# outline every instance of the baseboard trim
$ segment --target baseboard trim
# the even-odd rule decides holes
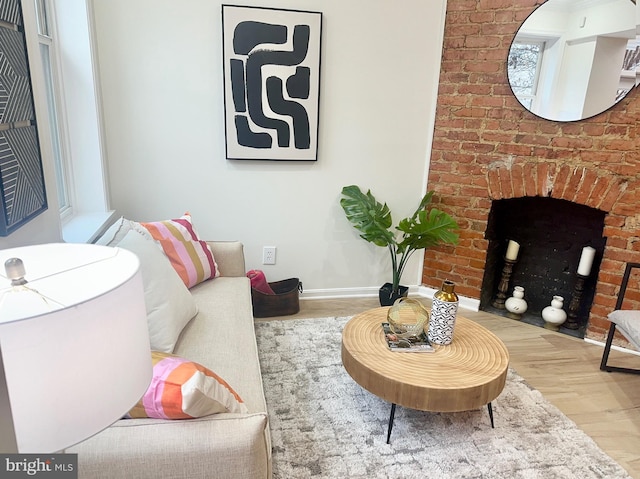
[[[300,297],[301,300],[329,299],[352,298],[374,297],[378,297],[379,287],[363,287],[359,288],[342,288],[326,289],[304,290]],[[409,296],[417,295],[418,287],[409,287]]]
[[[378,297],[379,287],[364,287],[360,288],[342,288],[326,289],[304,290],[300,296],[300,300],[332,299],[349,298]],[[409,286],[409,297],[419,297],[432,299],[437,290],[423,286]],[[479,311],[479,300],[465,297],[459,295],[460,307],[474,311]]]
[[[620,346],[612,345],[610,348],[620,352],[627,353],[635,355],[640,356],[640,352],[635,350],[630,349],[621,347]],[[605,347],[605,343],[600,341],[598,341],[588,338],[584,338],[584,341],[591,344],[597,345],[604,348]]]
[[[477,312],[479,311],[479,307],[480,301],[476,299],[470,298],[464,296],[458,295],[459,301],[459,307],[469,310]],[[426,298],[433,299],[434,295],[438,290],[420,285],[419,290],[419,295]]]

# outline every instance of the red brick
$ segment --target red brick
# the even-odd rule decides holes
[[[617,176],[626,177],[631,177],[635,176],[638,172],[638,164],[625,164],[623,165],[611,165],[610,167],[611,173]],[[617,162],[627,161],[622,156]],[[610,163],[612,160],[605,161]],[[628,161],[633,161],[632,159]]]
[[[506,168],[499,168],[498,172],[500,180],[501,189],[503,198],[509,199],[514,197],[512,185],[511,180],[511,176],[510,171]]]
[[[588,169],[590,170],[586,170],[581,184],[576,193],[574,197],[574,201],[579,204],[586,205],[590,196],[592,190],[595,184],[597,178],[597,174],[594,170]]]
[[[561,133],[561,127],[559,123],[555,122],[546,122],[542,123],[537,124],[533,123],[529,125],[534,129],[534,131],[538,130],[540,134],[555,136]],[[519,131],[526,131],[522,127]]]
[[[482,35],[500,35],[509,34],[509,36],[513,36],[513,27],[508,24],[502,24],[493,22],[495,23],[489,23],[482,25],[481,30]],[[505,40],[503,38],[503,43]]]
[[[537,195],[544,197],[548,197],[550,193],[551,189],[550,173],[550,167],[548,163],[544,162],[537,163],[537,178],[538,182],[537,187]]]
[[[620,237],[609,237],[607,241],[607,247],[611,247],[625,249],[627,246],[627,240]]]
[[[511,134],[498,131],[484,131],[482,134],[482,141],[498,142],[502,143],[507,142],[511,140],[512,136]]]
[[[616,181],[611,187],[603,199],[598,208],[607,212],[611,210],[618,199],[620,195],[627,187],[627,183],[620,181]]]
[[[622,216],[618,216],[613,214],[608,214],[610,215],[605,216],[604,221],[605,226],[610,226],[616,228],[620,228],[624,226],[625,220]]]
[[[460,189],[460,193],[464,200],[467,208],[469,204],[469,198],[474,198],[482,194],[486,194],[486,187],[468,186],[462,186]]]
[[[525,196],[524,173],[523,166],[520,164],[514,164],[511,169],[512,185],[514,198],[520,198]]]
[[[623,204],[619,201],[614,207],[612,211],[619,215],[626,217],[632,217],[637,214],[638,210],[638,204]]]
[[[610,185],[610,181],[609,177],[599,176],[595,181],[591,194],[589,198],[585,203],[586,205],[594,208],[598,208],[601,203],[603,196],[609,187]]]
[[[511,10],[501,10],[495,12],[495,22],[498,23],[514,23],[514,12]],[[513,30],[512,33],[516,33]]]
[[[604,134],[609,135],[628,136],[629,132],[629,129],[627,125],[606,125],[604,130]],[[601,133],[593,136],[602,136],[603,133]],[[603,124],[599,126],[604,126]]]
[[[524,176],[524,180],[525,190],[526,196],[536,196],[537,192],[537,171],[534,163],[526,163],[523,170]]]
[[[474,176],[473,179],[473,185],[482,188],[486,191],[487,191],[488,187],[487,179],[481,176]]]
[[[482,108],[461,108],[451,112],[455,115],[461,117],[486,117],[486,110]]]
[[[551,142],[552,146],[560,148],[566,148],[578,150],[583,149],[590,149],[593,145],[593,138],[573,138],[564,136],[564,137],[553,138]]]
[[[492,9],[499,10],[505,8],[513,8],[513,0],[478,0],[478,9],[481,10],[494,10]]]
[[[504,52],[500,49],[490,49],[486,50],[482,50],[476,51],[477,55],[477,59],[484,60],[491,60],[504,61]],[[493,91],[496,95],[501,93],[505,95],[510,95],[511,90],[510,87],[500,88],[500,85],[494,85]],[[487,28],[486,24],[483,28],[483,33]],[[498,29],[502,26],[497,25],[493,25]]]
[[[465,48],[493,48],[498,47],[501,43],[501,38],[498,36],[484,36],[470,36],[466,37],[465,42]]]
[[[566,186],[569,177],[571,173],[570,169],[568,165],[562,165],[559,170],[554,179],[554,183],[552,189],[552,197],[558,199],[562,199],[564,194],[564,190]]]
[[[508,155],[514,155],[527,157],[531,156],[532,151],[530,146],[514,144],[500,144],[496,149],[497,152],[502,153]]]
[[[467,61],[464,66],[464,71],[469,72],[480,72],[484,73],[499,72],[503,70],[503,64],[499,62],[495,61]]]
[[[471,106],[492,107],[503,107],[503,98],[499,97],[485,96],[478,97],[471,97]]]
[[[463,94],[482,95],[489,95],[492,90],[492,85],[460,85],[458,88],[458,94],[465,95]]]
[[[572,171],[565,188],[562,198],[567,200],[572,201],[579,184],[580,184],[584,170],[583,168],[577,168]]]
[[[483,11],[469,14],[468,19],[470,23],[486,23],[493,22],[495,17],[495,12],[492,10]]]
[[[627,152],[628,151],[633,151],[635,148],[637,151],[637,145],[635,141],[631,140],[615,140],[607,142],[607,149],[612,150],[618,150]]]
[[[446,132],[446,138],[450,140],[469,141],[476,141],[476,142],[480,140],[479,132],[474,131],[458,130],[450,130]]]

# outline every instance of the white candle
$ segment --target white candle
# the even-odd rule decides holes
[[[583,248],[577,272],[580,275],[585,276],[589,276],[595,256],[596,250],[589,246]]]
[[[512,240],[509,240],[508,247],[506,253],[506,259],[514,261],[517,259],[518,254],[520,246],[519,243],[516,242]]]

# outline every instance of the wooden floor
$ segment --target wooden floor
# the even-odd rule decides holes
[[[460,309],[459,314],[476,321],[495,333],[506,345],[510,354],[510,365],[535,388],[572,420],[633,477],[640,479],[640,376],[621,373],[608,373],[598,370],[602,354],[602,347],[569,336],[517,321],[483,312],[477,312]],[[358,298],[354,299],[309,299],[300,301],[300,312],[295,315],[277,318],[265,318],[265,320],[341,316],[349,316],[379,306],[377,298]],[[612,351],[609,364],[640,368],[640,356]],[[420,300],[429,307],[429,299]]]

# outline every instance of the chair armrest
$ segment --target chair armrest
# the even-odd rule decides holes
[[[221,276],[232,277],[239,277],[246,276],[245,264],[243,248],[243,244],[238,241],[209,241],[207,242],[211,249],[219,270]]]

